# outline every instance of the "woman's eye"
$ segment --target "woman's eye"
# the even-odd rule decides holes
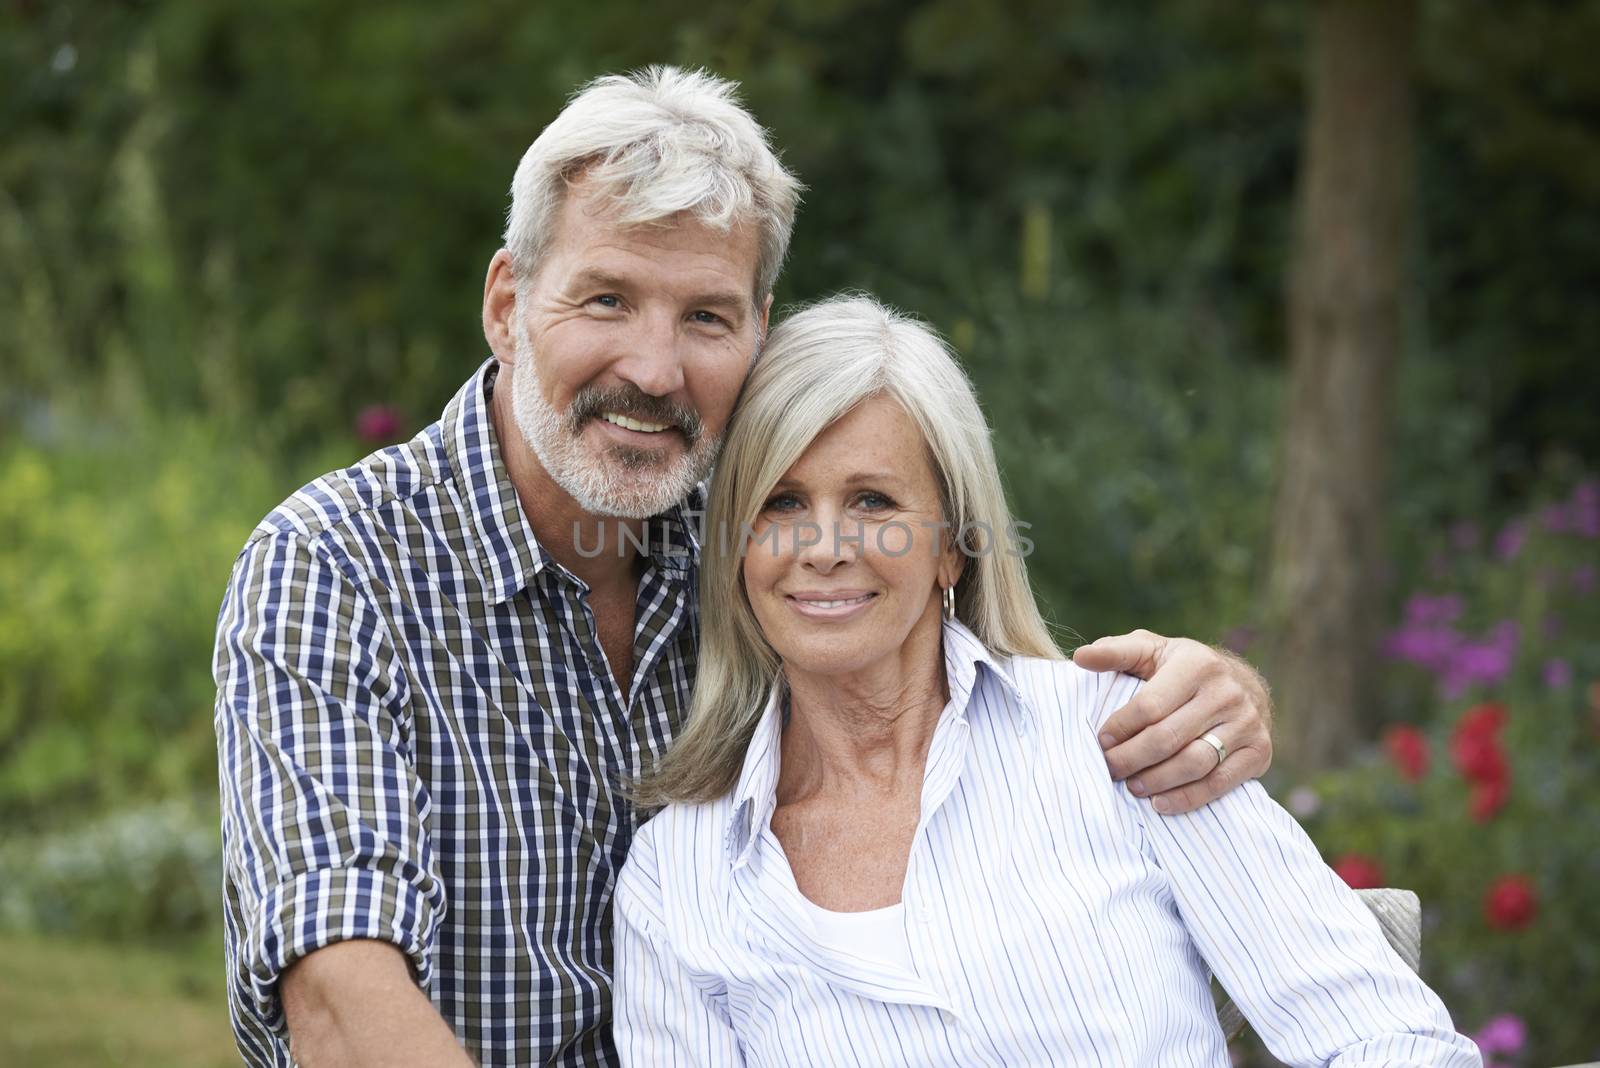
[[[792,494],[780,494],[774,496],[767,501],[763,507],[763,511],[792,511],[800,506],[800,502]]]
[[[870,511],[880,511],[893,508],[896,502],[881,493],[871,492],[865,492],[857,498],[858,506]]]

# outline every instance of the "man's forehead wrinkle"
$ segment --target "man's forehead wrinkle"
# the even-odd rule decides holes
[[[666,287],[674,297],[695,301],[743,306],[749,303],[747,288],[740,287],[740,275],[724,257],[714,252],[671,248],[661,250],[668,256],[685,258],[687,262],[675,263]],[[637,260],[644,260],[653,268],[659,265],[657,256],[640,249],[634,241],[618,240],[597,242],[588,249],[587,262],[570,275],[570,285],[578,287],[593,284],[607,284],[623,288],[641,285],[644,281],[631,269]]]

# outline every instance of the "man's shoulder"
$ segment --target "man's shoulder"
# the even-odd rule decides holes
[[[353,522],[424,493],[453,476],[443,443],[441,423],[435,422],[407,442],[375,451],[348,467],[325,474],[296,490],[262,519],[253,530],[247,546],[263,540],[277,538],[316,540],[332,531],[349,527]]]

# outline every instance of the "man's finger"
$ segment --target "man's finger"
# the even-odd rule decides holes
[[[1176,684],[1171,680],[1158,679],[1143,686],[1130,702],[1108,719],[1101,730],[1101,745],[1107,747],[1106,758],[1114,780],[1124,779],[1173,757],[1215,723],[1215,704],[1195,700],[1197,693],[1186,684]]]
[[[1098,672],[1121,671],[1148,680],[1155,672],[1157,659],[1166,639],[1149,631],[1138,630],[1127,634],[1101,638],[1076,650],[1073,655],[1074,663],[1086,670]]]
[[[1259,752],[1252,748],[1246,748],[1237,753],[1230,753],[1227,759],[1203,779],[1155,796],[1151,802],[1156,811],[1164,815],[1173,815],[1191,812],[1217,799],[1249,779],[1257,777],[1265,768],[1266,761]]]
[[[1197,738],[1187,744],[1174,756],[1128,778],[1128,788],[1135,796],[1146,797],[1171,792],[1203,780],[1219,767],[1218,752],[1209,743]],[[1231,733],[1226,726],[1217,724],[1210,730],[1231,754],[1232,747]]]

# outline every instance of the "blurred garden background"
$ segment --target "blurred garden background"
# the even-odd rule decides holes
[[[1269,785],[1352,884],[1409,886],[1424,899],[1424,974],[1500,1066],[1600,1060],[1600,106],[1600,2],[1425,0],[1228,3],[1221,0],[757,0],[742,4],[373,0],[0,0],[0,1064],[234,1064],[223,998],[210,651],[216,612],[230,564],[256,520],[297,485],[429,423],[485,353],[478,303],[518,157],[572,89],[595,75],[660,61],[704,66],[732,78],[809,187],[778,304],[859,286],[924,315],[956,344],[983,394],[1018,515],[1033,525],[1033,574],[1056,622],[1087,638],[1139,626],[1230,645],[1260,665],[1279,690],[1280,759]]]

